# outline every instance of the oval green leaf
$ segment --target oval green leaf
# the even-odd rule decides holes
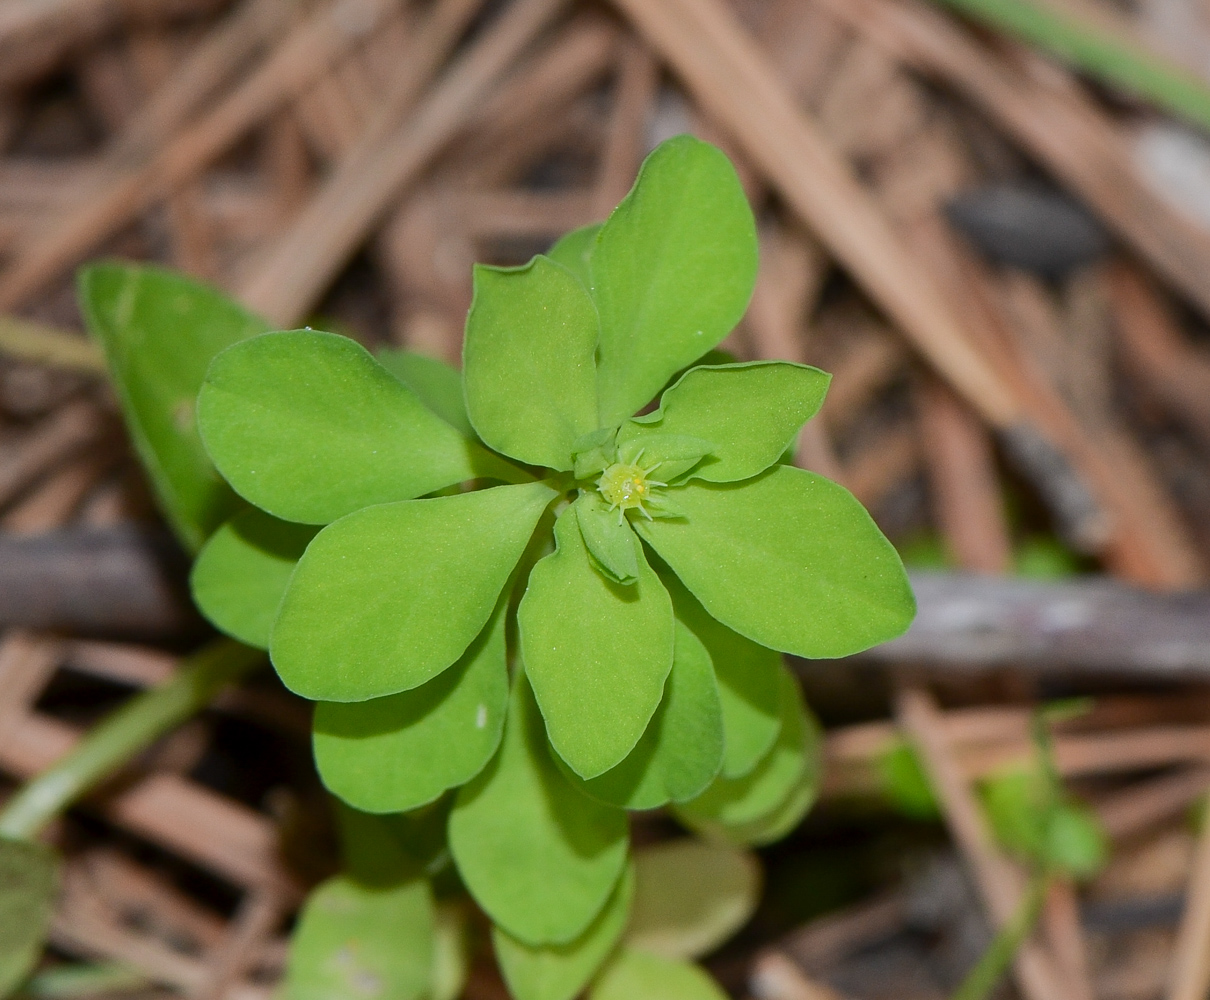
[[[605,968],[589,993],[589,1000],[727,1000],[727,995],[704,970],[692,963],[669,959],[632,948],[624,948]]]
[[[609,427],[634,414],[661,390],[673,374],[717,345],[741,319],[754,288],[758,254],[753,216],[733,166],[719,149],[685,134],[664,142],[646,158],[633,188],[599,232],[590,259],[591,287],[601,324],[598,370],[600,424]]]
[[[84,268],[79,277],[79,299],[90,332],[103,348],[129,433],[168,521],[188,551],[196,552],[209,534],[239,507],[237,498],[217,474],[199,436],[195,419],[195,402],[212,358],[225,348],[269,329],[267,323],[210,287],[171,272],[149,266],[106,263]]]
[[[683,802],[698,796],[719,773],[724,751],[724,731],[718,688],[708,651],[679,620],[676,624],[673,665],[660,704],[635,748],[621,763],[592,780],[572,779],[596,799],[631,810],[653,809],[671,802]]]
[[[488,473],[481,449],[428,409],[414,393],[373,358],[361,345],[346,337],[314,331],[290,331],[264,334],[230,347],[213,360],[198,398],[198,422],[208,453],[231,486],[249,502],[285,520],[323,525],[367,506],[413,498]]]
[[[483,441],[498,451],[526,463],[563,471],[572,470],[572,444],[597,427],[595,354],[598,328],[596,310],[586,289],[568,269],[540,255],[521,268],[502,269],[477,265],[474,274],[474,298],[467,321],[463,357],[464,378],[469,416]]]
[[[676,615],[702,642],[711,658],[718,683],[723,720],[725,745],[722,773],[725,777],[736,778],[750,772],[768,752],[781,728],[782,657],[778,652],[759,645],[731,630],[710,616],[674,575],[666,574],[661,577],[672,598]]]
[[[236,515],[217,530],[205,544],[194,563],[190,577],[190,587],[194,601],[205,617],[222,632],[251,646],[267,650],[272,625],[291,574],[317,530],[315,526],[285,522],[254,508]]]
[[[778,466],[754,479],[731,485],[696,483],[668,491],[685,518],[632,523],[713,617],[761,645],[810,658],[839,657],[856,653],[905,632],[915,613],[915,602],[899,556],[858,501],[844,488],[816,474],[786,466]]]
[[[646,847],[635,852],[636,892],[631,920],[626,934],[627,945],[671,959],[695,959],[715,950],[750,919],[759,901],[762,878],[759,861],[754,854],[718,844],[709,844],[693,838],[682,838]]]
[[[581,494],[573,505],[583,542],[597,569],[613,582],[628,585],[637,582],[639,570],[635,536],[618,511],[609,509],[597,491],[588,491]]]
[[[391,696],[358,703],[319,702],[314,717],[313,748],[318,772],[328,790],[359,810],[376,813],[406,812],[432,801],[448,789],[462,785],[479,773],[495,752],[501,735],[508,698],[504,613],[499,607],[492,619],[456,664],[417,688]]]
[[[639,421],[626,421],[618,435],[619,452],[626,447],[646,447],[651,452],[662,436],[695,436],[713,443],[709,455],[693,467],[689,477],[714,482],[731,482],[751,478],[773,465],[794,443],[803,424],[821,408],[831,376],[816,368],[782,361],[759,361],[743,364],[694,367],[662,394],[660,409]]]
[[[482,630],[554,491],[540,482],[366,508],[327,527],[313,539],[290,581],[271,635],[270,656],[285,685],[304,697],[320,701],[363,701],[418,687],[454,663]]]
[[[603,225],[599,223],[593,223],[568,232],[553,245],[546,255],[572,272],[586,289],[591,288],[590,262],[597,236]]]
[[[342,875],[321,884],[308,898],[291,940],[285,976],[285,993],[289,1000],[329,1000],[333,997],[358,997],[367,1000],[420,1000],[429,996],[433,950],[434,906],[428,880],[414,879],[396,886],[366,886]]]
[[[730,826],[750,823],[766,816],[781,805],[807,769],[811,745],[805,708],[798,684],[788,670],[782,669],[782,723],[780,733],[770,752],[751,773],[737,779],[719,778],[699,797],[679,807],[679,814],[691,822],[700,820]]]
[[[602,911],[579,937],[565,944],[527,945],[498,926],[492,928],[493,945],[502,974],[515,1000],[569,1000],[578,995],[606,959],[626,928],[634,889],[634,879],[631,871],[626,868]]]
[[[818,797],[819,779],[809,766],[799,780],[782,801],[768,814],[750,822],[728,826],[706,822],[695,824],[695,829],[716,841],[739,846],[759,847],[773,843],[783,838],[798,826]]]
[[[434,930],[434,951],[432,967],[432,982],[429,1000],[457,1000],[463,993],[469,971],[470,958],[468,948],[465,907],[460,901],[439,904],[436,911],[436,920]]]
[[[20,984],[34,967],[41,955],[44,939],[51,921],[58,884],[58,859],[51,849],[39,843],[0,838],[0,996],[6,996]]]
[[[673,657],[673,614],[667,591],[646,561],[637,538],[630,536],[638,569],[637,582],[627,587],[609,580],[593,567],[575,516],[569,508],[555,523],[557,549],[534,566],[517,614],[522,657],[553,746],[565,762],[582,778],[595,778],[623,760],[639,740],[660,702]]]
[[[466,412],[461,372],[445,362],[409,350],[391,348],[379,350],[376,354],[378,362],[416,394],[423,404],[466,437],[474,439],[475,433]]]
[[[528,945],[568,943],[581,935],[605,905],[625,865],[628,839],[626,812],[598,803],[571,785],[553,761],[540,714],[525,674],[517,675],[500,752],[478,777],[459,791],[449,824],[449,845],[465,885],[494,922]]]

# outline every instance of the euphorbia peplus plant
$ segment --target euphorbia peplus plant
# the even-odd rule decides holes
[[[902,632],[915,607],[898,557],[857,502],[838,485],[783,463],[801,425],[820,408],[829,377],[813,368],[780,362],[733,364],[711,352],[744,314],[756,273],[754,220],[729,162],[709,145],[681,136],[655,150],[631,193],[605,224],[576,231],[521,269],[477,268],[461,372],[401,350],[373,357],[350,339],[310,330],[277,332],[212,291],[160,270],[106,265],[87,271],[80,286],[91,328],[105,346],[129,425],[167,515],[188,548],[204,544],[192,574],[196,602],[223,632],[268,651],[286,686],[315,702],[314,754],[322,780],[340,800],[348,870],[312,893],[295,933],[286,982],[290,997],[375,995],[434,1000],[455,996],[460,976],[449,862],[492,922],[496,957],[517,1000],[568,1000],[590,983],[594,1000],[721,997],[707,975],[687,961],[714,948],[750,914],[759,882],[754,858],[739,847],[776,840],[796,824],[815,797],[817,731],[780,652],[823,658],[853,653]],[[626,811],[666,807],[702,836],[629,852]]]
[[[779,652],[814,658],[848,655],[901,633],[912,618],[913,600],[896,553],[850,493],[820,476],[781,463],[801,427],[821,406],[829,377],[815,368],[782,362],[699,363],[739,322],[751,293],[758,263],[754,221],[734,171],[719,150],[682,136],[651,153],[632,191],[604,225],[576,231],[522,268],[476,268],[460,391],[378,361],[351,339],[309,330],[267,333],[230,346],[212,362],[196,405],[200,431],[214,463],[236,492],[255,506],[217,533],[197,563],[194,594],[215,624],[247,642],[265,644],[285,685],[317,703],[313,746],[320,774],[331,792],[365,813],[401,813],[428,807],[454,788],[448,843],[465,887],[491,918],[504,975],[521,1000],[572,996],[591,978],[624,932],[631,893],[626,810],[670,806],[692,827],[741,843],[763,842],[789,830],[811,803],[815,777],[815,728]],[[699,974],[623,949],[595,988],[599,996],[680,996],[677,976],[709,994]]]

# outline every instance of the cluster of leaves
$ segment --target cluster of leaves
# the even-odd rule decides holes
[[[713,146],[680,136],[650,155],[633,190],[605,224],[576,231],[521,269],[477,268],[461,372],[400,350],[373,356],[348,338],[310,330],[277,332],[212,291],[160,271],[104,265],[87,271],[81,286],[89,325],[104,345],[137,447],[178,535],[199,553],[191,583],[200,608],[224,633],[267,650],[285,685],[315,703],[314,754],[324,784],[348,806],[349,872],[317,889],[301,919],[290,965],[291,992],[303,994],[359,976],[402,998],[450,996],[452,943],[432,894],[454,873],[490,918],[501,970],[519,1000],[567,1000],[592,980],[594,997],[718,997],[706,975],[685,962],[720,940],[700,917],[718,908],[695,897],[720,868],[748,869],[744,854],[694,841],[675,847],[674,875],[629,849],[626,810],[670,807],[689,828],[729,845],[761,844],[785,834],[811,805],[817,778],[817,728],[780,653],[823,658],[856,652],[905,630],[915,606],[897,555],[858,503],[835,483],[782,463],[802,424],[820,408],[828,376],[810,367],[780,362],[736,364],[709,354],[744,313],[756,274],[755,222],[730,164]],[[686,908],[696,914],[697,940],[661,948]],[[362,841],[399,860],[366,874]]]

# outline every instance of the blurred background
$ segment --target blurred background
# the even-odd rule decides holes
[[[992,778],[1035,753],[1029,726],[1038,705],[1078,695],[1092,700],[1051,725],[1058,773],[1097,816],[1112,850],[1094,880],[1053,887],[1031,948],[1055,973],[1048,981],[1021,974],[1001,992],[1034,1000],[1201,1000],[1210,988],[1210,843],[1197,809],[1210,785],[1210,250],[1210,2],[1197,0],[17,0],[0,3],[0,626],[0,766],[6,790],[44,767],[131,691],[161,682],[203,630],[183,598],[184,559],[166,539],[74,299],[74,269],[98,256],[159,262],[217,284],[281,327],[309,325],[458,362],[474,262],[521,264],[568,229],[602,219],[630,188],[643,155],[662,139],[688,131],[719,145],[735,162],[759,221],[762,269],[748,315],[723,346],[739,359],[779,358],[815,364],[835,376],[824,409],[800,437],[795,462],[845,484],[868,508],[914,570],[922,616],[910,636],[853,662],[796,664],[809,698],[828,730],[822,802],[790,840],[766,851],[768,891],[754,922],[710,964],[734,995],[787,1000],[944,997],[976,959],[1021,891],[1006,842],[969,818]],[[149,995],[261,1000],[273,992],[298,894],[334,864],[329,817],[309,759],[309,708],[260,674],[161,744],[54,833],[69,859],[49,962],[117,962],[125,980],[36,979],[38,996]],[[466,997],[504,997],[485,957],[473,967]]]

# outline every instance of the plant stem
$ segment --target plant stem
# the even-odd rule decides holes
[[[953,995],[951,1000],[984,1000],[991,992],[1012,962],[1018,949],[1031,932],[1038,918],[1049,887],[1049,874],[1039,873],[1033,877],[1019,906],[1009,923],[998,932],[990,945]]]
[[[137,695],[91,730],[68,754],[26,784],[0,811],[0,838],[31,839],[66,808],[164,734],[208,704],[218,690],[262,662],[264,653],[228,639],[216,640],[188,658],[172,681]]]
[[[939,0],[944,4],[994,28],[1015,36],[1075,65],[1079,69],[1108,84],[1120,87],[1145,98],[1178,117],[1204,128],[1210,127],[1210,89],[1191,72],[1106,26],[1094,23],[1053,3],[1034,0]]]
[[[102,353],[93,342],[65,331],[12,316],[0,316],[0,353],[22,360],[45,364],[95,375],[104,375],[107,368]]]

